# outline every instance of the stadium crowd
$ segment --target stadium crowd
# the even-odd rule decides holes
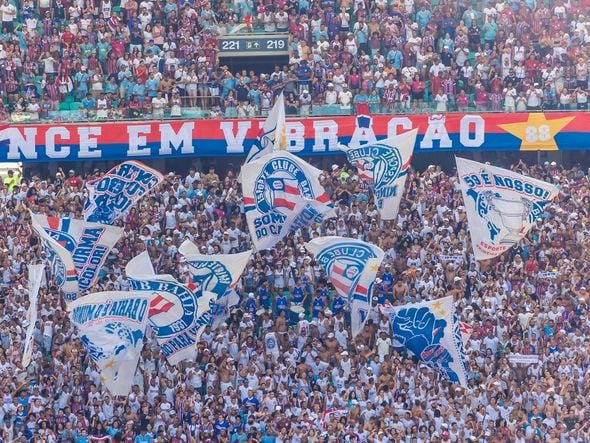
[[[554,162],[529,166],[519,161],[511,169],[557,184],[561,192],[523,241],[495,260],[477,263],[472,258],[467,220],[455,175],[434,166],[410,172],[397,221],[381,221],[370,194],[348,164],[333,164],[321,178],[337,209],[337,217],[291,234],[271,250],[255,252],[238,285],[243,301],[217,331],[207,328],[198,345],[198,360],[172,367],[161,357],[153,334],[148,331],[131,395],[114,399],[102,386],[100,376],[80,342],[52,281],[45,281],[40,293],[33,362],[28,368],[21,368],[22,345],[27,322],[27,264],[47,260],[31,230],[27,208],[45,214],[80,217],[85,194],[84,182],[101,174],[99,170],[81,178],[74,170],[22,180],[13,170],[4,178],[0,199],[1,304],[0,343],[0,442],[288,442],[301,443],[324,442],[518,442],[581,443],[590,441],[590,318],[588,313],[590,274],[590,175],[579,167],[564,169]],[[171,172],[154,194],[143,199],[124,221],[125,234],[111,254],[93,291],[130,289],[124,270],[126,261],[147,248],[159,273],[169,273],[188,283],[188,269],[176,250],[188,238],[208,254],[238,252],[250,247],[235,170],[220,176],[213,167],[180,175]],[[469,387],[465,389],[444,380],[405,351],[392,335],[389,319],[380,314],[379,306],[434,299],[453,294],[457,313],[465,326]],[[316,235],[349,236],[377,244],[387,253],[376,280],[370,317],[362,332],[352,340],[347,306],[302,244]],[[305,307],[304,313],[291,309],[296,303]]]
[[[12,116],[48,119],[58,110],[77,110],[97,118],[181,117],[185,108],[206,110],[209,117],[245,117],[264,114],[270,109],[277,91],[284,87],[287,94],[287,112],[308,115],[314,106],[332,105],[344,112],[355,110],[378,112],[465,111],[469,109],[503,111],[587,109],[588,97],[589,27],[588,0],[549,1],[483,0],[384,1],[344,0],[280,0],[276,2],[252,0],[221,1],[164,0],[3,0],[1,5],[0,54],[0,118]],[[218,38],[232,32],[289,33],[289,62],[271,72],[231,71],[219,57]]]

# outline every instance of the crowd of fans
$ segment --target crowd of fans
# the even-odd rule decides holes
[[[287,94],[287,111],[307,115],[315,108],[348,112],[360,107],[362,112],[398,112],[490,110],[503,111],[587,109],[588,98],[588,3],[584,0],[553,1],[481,0],[390,1],[340,0],[281,0],[274,2],[253,0],[213,1],[165,0],[3,0],[0,9],[0,90],[3,106],[0,117],[15,116],[50,119],[54,110],[77,110],[97,118],[181,117],[185,108],[206,110],[209,117],[244,117],[266,114],[281,87]],[[219,57],[218,38],[231,32],[289,33],[289,62],[266,73],[245,70],[231,71]]]
[[[334,164],[320,177],[336,208],[337,217],[291,234],[271,250],[255,252],[238,285],[243,299],[220,329],[207,328],[199,343],[197,360],[170,367],[161,355],[153,333],[148,331],[130,396],[114,398],[103,388],[99,373],[82,346],[53,282],[45,280],[40,291],[39,320],[35,326],[33,363],[26,369],[20,365],[28,305],[27,264],[47,260],[32,232],[27,209],[52,215],[80,217],[85,194],[84,182],[101,174],[99,170],[82,177],[72,170],[22,180],[13,170],[4,179],[0,196],[1,310],[0,335],[0,442],[263,442],[267,443],[360,442],[518,442],[581,443],[590,441],[590,318],[588,313],[590,274],[590,185],[588,172],[577,166],[566,170],[554,162],[530,166],[520,162],[511,169],[556,184],[561,191],[523,241],[497,259],[478,263],[473,260],[468,224],[456,176],[435,166],[409,173],[399,215],[395,221],[381,221],[372,197],[350,165]],[[147,248],[158,273],[168,273],[188,283],[189,271],[177,251],[184,239],[190,239],[206,254],[238,252],[251,247],[235,170],[220,175],[212,168],[181,175],[170,173],[154,194],[143,199],[122,222],[124,236],[110,255],[94,291],[130,289],[124,270],[127,261]],[[434,299],[453,294],[458,317],[473,331],[466,343],[469,388],[450,383],[419,362],[395,340],[389,320],[378,307]],[[379,245],[386,253],[373,291],[373,308],[366,326],[356,338],[351,338],[348,307],[302,244],[316,234],[355,237]],[[291,307],[297,302],[305,307],[303,314],[294,316]],[[280,347],[265,347],[270,333]],[[514,355],[528,356],[528,363],[518,363]]]

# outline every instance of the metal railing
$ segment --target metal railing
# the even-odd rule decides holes
[[[121,107],[103,110],[87,110],[80,108],[35,113],[23,111],[10,113],[7,123],[20,124],[31,124],[61,122],[79,122],[121,120],[167,120],[245,118],[259,118],[267,116],[267,111],[258,109],[226,108],[215,106],[204,108],[200,107],[182,106],[179,112],[173,113],[169,107],[159,111]],[[445,111],[438,110],[434,104],[425,104],[407,107],[376,104],[343,106],[336,104],[313,104],[309,106],[300,106],[295,109],[287,109],[286,113],[287,117],[301,117],[346,116],[369,112],[374,115],[404,115],[443,113],[503,113],[507,110],[490,105],[471,105],[464,107],[451,106]],[[561,112],[574,111],[578,112],[588,110],[575,104],[564,106],[542,107],[536,110],[522,109],[514,112]]]

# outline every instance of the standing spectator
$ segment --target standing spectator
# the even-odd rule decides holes
[[[343,91],[341,91],[338,95],[338,101],[341,107],[342,108],[347,110],[351,108],[351,104],[353,96],[346,83],[343,87]]]
[[[434,98],[434,101],[436,105],[436,111],[439,112],[447,112],[448,108],[448,97],[441,89]]]
[[[542,102],[543,96],[543,91],[539,87],[539,83],[535,83],[530,85],[526,92],[527,106],[527,110],[532,111],[537,111],[541,109]]]
[[[2,16],[2,28],[7,30],[6,31],[11,34],[14,30],[14,22],[17,18],[17,10],[15,6],[7,0],[4,0],[0,8],[0,12]]]
[[[587,91],[581,88],[577,88],[573,91],[572,95],[574,95],[576,99],[577,107],[578,110],[587,110],[588,106],[588,95]]]
[[[503,88],[504,108],[505,112],[515,112],[516,108],[516,104],[517,92],[515,88],[513,87],[512,83],[508,83],[507,87]]]

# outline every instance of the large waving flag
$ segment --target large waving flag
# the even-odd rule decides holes
[[[179,247],[179,251],[187,261],[194,282],[200,289],[214,293],[217,297],[217,302],[211,306],[211,320],[213,325],[219,323],[218,317],[226,317],[232,307],[239,303],[240,298],[235,290],[240,278],[252,255],[252,251],[233,254],[202,255],[197,246],[189,240],[185,240]]]
[[[284,96],[282,92],[277,97],[274,105],[270,111],[268,116],[262,126],[256,140],[252,146],[247,156],[246,163],[253,161],[271,152],[281,150],[286,150],[286,128],[285,109]]]
[[[479,260],[490,259],[500,255],[522,239],[527,233],[538,218],[543,214],[545,207],[559,192],[558,188],[548,183],[501,168],[461,158],[456,158],[459,179],[467,214],[475,258]]]
[[[246,216],[253,243],[257,250],[270,248],[292,231],[306,226],[312,222],[321,222],[324,218],[334,216],[330,198],[319,181],[321,171],[286,151],[268,153],[260,158],[242,166],[242,183]]]
[[[80,291],[85,291],[91,288],[99,278],[99,273],[111,250],[123,235],[123,228],[96,223],[91,223],[76,219],[51,217],[35,213],[34,217],[50,236],[70,253],[76,269]]]
[[[105,292],[93,293],[91,297],[84,297],[74,301],[68,306],[72,322],[78,327],[81,341],[90,356],[97,365],[101,374],[101,381],[113,395],[127,396],[131,388],[138,361],[142,348],[148,316],[151,292],[113,292]]]
[[[357,335],[362,329],[368,317],[371,301],[371,290],[379,267],[384,257],[384,251],[378,247],[360,240],[334,236],[327,236],[314,239],[304,245],[308,251],[314,254],[316,261],[321,265],[337,292],[349,301],[351,309],[351,328],[353,336]]]
[[[445,378],[452,382],[467,387],[466,364],[466,359],[460,327],[455,315],[452,295],[437,300],[405,305],[398,307],[389,306],[381,310],[390,316],[394,335],[398,341],[414,354],[417,358],[438,372]]]
[[[232,289],[216,299],[215,303],[211,303],[211,309],[210,314],[211,318],[210,323],[213,329],[217,329],[219,327],[230,317],[232,309],[238,306],[242,300],[240,293],[236,290]]]
[[[406,178],[410,166],[414,145],[418,130],[416,129],[400,135],[382,140],[372,144],[362,145],[356,148],[341,146],[339,147],[346,153],[348,161],[356,167],[360,178],[370,185],[373,190],[377,207],[382,218],[386,220],[391,220],[396,218],[404,191]]]
[[[89,222],[97,222],[110,225],[122,217],[143,197],[163,181],[164,177],[159,171],[148,167],[139,161],[126,161],[113,168],[101,177],[86,184],[89,195],[83,211],[84,219]]]
[[[68,302],[74,300],[78,297],[80,291],[78,281],[76,269],[70,252],[50,235],[46,231],[40,222],[45,217],[31,213],[32,228],[39,238],[42,246],[47,255],[48,262],[50,266],[50,273],[56,284],[61,289],[64,299]]]
[[[248,251],[235,254],[227,254],[207,255],[201,254],[197,246],[189,240],[185,240],[180,246],[178,250],[184,257],[188,263],[191,274],[193,277],[193,282],[203,289],[214,293],[219,296],[223,295],[227,291],[235,288],[240,278],[252,255],[252,251]]]
[[[27,368],[31,362],[32,358],[32,353],[33,335],[38,316],[37,306],[38,302],[38,295],[44,274],[45,264],[30,264],[28,267],[28,279],[29,303],[30,303],[26,318],[28,323],[24,343],[22,362],[22,367]]]
[[[149,323],[154,330],[163,355],[167,358],[170,364],[176,365],[183,360],[194,360],[197,354],[196,344],[203,329],[210,321],[210,304],[215,302],[215,295],[211,292],[202,290],[198,288],[192,289],[185,285],[178,282],[173,276],[165,274],[156,274],[151,263],[148,253],[144,252],[130,260],[126,267],[126,272],[133,290],[144,291],[151,291],[155,294],[149,306]]]

